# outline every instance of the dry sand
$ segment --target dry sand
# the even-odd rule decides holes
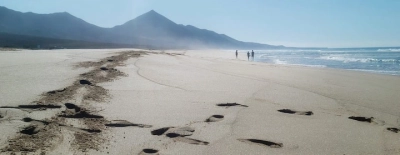
[[[400,95],[400,77],[331,69],[276,65],[252,62],[242,59],[234,59],[234,52],[220,51],[150,51],[130,49],[108,50],[0,51],[0,137],[0,154],[24,153],[31,154],[219,154],[400,154]],[[246,58],[244,54],[239,58]]]

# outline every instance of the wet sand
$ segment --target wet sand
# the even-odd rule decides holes
[[[0,51],[0,129],[3,133],[0,137],[0,154],[20,153],[37,154],[43,153],[50,154],[400,154],[400,102],[400,78],[396,76],[381,75],[333,69],[277,65],[246,61],[244,55],[239,55],[239,59],[235,59],[234,52],[216,51],[155,51],[121,49],[111,50]]]

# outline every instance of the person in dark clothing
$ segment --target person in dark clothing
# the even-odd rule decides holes
[[[238,58],[238,50],[236,50],[236,58]]]
[[[251,56],[254,61],[254,51],[252,49]]]
[[[250,56],[250,52],[248,50],[247,55],[249,61]]]

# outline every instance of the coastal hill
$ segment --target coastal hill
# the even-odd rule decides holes
[[[8,9],[0,6],[0,32],[10,34],[15,34],[21,36],[31,36],[52,39],[61,39],[90,42],[104,43],[105,45],[112,44],[124,45],[127,47],[137,46],[157,48],[192,49],[217,48],[220,49],[257,49],[280,48],[284,46],[275,46],[264,44],[245,42],[239,41],[223,34],[219,34],[210,30],[200,29],[194,26],[177,24],[153,10],[141,15],[136,18],[125,23],[111,28],[103,28],[89,23],[66,12],[61,13],[43,14],[38,14],[29,12],[24,13]],[[14,43],[13,46],[18,45],[18,43]]]
[[[0,7],[0,32],[6,33],[32,36],[53,38],[62,39],[67,39],[89,41],[102,41],[97,38],[104,36],[108,29],[106,29],[93,25],[71,15],[71,14],[64,12],[65,13],[42,14],[37,14],[29,12],[27,13],[23,13],[11,10],[4,7]]]

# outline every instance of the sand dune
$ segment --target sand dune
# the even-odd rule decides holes
[[[400,77],[392,76],[331,69],[276,65],[252,62],[242,59],[235,59],[234,52],[220,51],[151,51],[135,49],[113,50],[0,51],[0,131],[0,154],[20,153],[37,154],[43,153],[50,154],[400,154],[400,103]]]

